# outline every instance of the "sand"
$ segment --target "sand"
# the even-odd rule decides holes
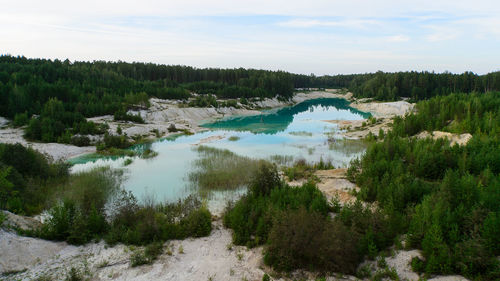
[[[409,103],[407,101],[385,102],[367,102],[363,103],[358,100],[350,104],[350,106],[359,110],[366,112],[370,112],[374,117],[379,118],[389,118],[397,116],[402,116],[412,111],[415,104]]]
[[[19,143],[25,146],[31,147],[36,150],[44,154],[48,157],[54,161],[63,161],[69,158],[84,154],[96,152],[95,146],[79,147],[72,145],[63,144],[55,143],[44,143],[32,142],[28,141],[23,138],[23,130],[19,128],[4,128],[0,130],[0,143]]]
[[[439,131],[434,131],[430,133],[428,131],[424,131],[415,136],[420,139],[431,138],[435,140],[440,139],[447,139],[450,141],[450,145],[454,145],[457,144],[460,146],[465,145],[472,139],[472,135],[468,133],[462,134],[455,134],[447,132]]]

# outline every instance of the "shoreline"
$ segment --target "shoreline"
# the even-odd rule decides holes
[[[230,107],[215,108],[211,107],[185,107],[177,100],[166,100],[154,98],[150,99],[151,106],[146,110],[132,110],[128,113],[139,114],[145,119],[145,124],[140,124],[114,120],[113,116],[109,115],[89,118],[87,120],[97,123],[105,123],[109,125],[108,133],[116,136],[118,127],[130,138],[141,141],[151,142],[177,134],[181,132],[196,133],[208,130],[200,125],[224,118],[239,116],[251,116],[261,114],[264,109],[275,110],[288,106],[292,106],[308,100],[324,98],[337,98],[346,100],[350,102],[349,106],[364,112],[370,112],[373,116],[391,119],[395,116],[402,116],[413,109],[413,105],[404,101],[380,103],[374,102],[363,103],[353,97],[353,93],[340,94],[336,91],[326,91],[298,92],[288,101],[281,101],[275,98],[252,102],[248,105],[238,104],[240,108]],[[65,161],[97,152],[96,145],[81,147],[68,144],[32,142],[24,139],[22,128],[0,128],[0,143],[19,143],[33,148],[48,156],[54,161]],[[368,132],[354,135],[345,132],[341,134],[347,138],[363,138]],[[333,123],[341,121],[329,120],[324,121]]]
[[[147,110],[129,111],[134,114],[141,114],[145,120],[145,124],[137,124],[128,122],[114,121],[111,115],[88,118],[87,120],[99,123],[106,123],[110,126],[108,132],[116,136],[116,131],[119,125],[127,136],[153,142],[156,140],[178,134],[182,131],[196,133],[204,131],[209,129],[201,127],[202,124],[214,121],[218,119],[233,116],[249,116],[261,114],[263,109],[276,109],[297,104],[307,100],[322,98],[340,98],[347,99],[353,96],[350,94],[342,95],[334,92],[318,91],[306,93],[296,93],[290,101],[280,101],[275,98],[252,102],[251,106],[239,108],[229,107],[217,108],[183,107],[178,100],[164,100],[154,98],[150,99],[151,105]],[[96,145],[81,147],[69,144],[32,142],[23,138],[24,133],[22,128],[17,128],[7,127],[8,119],[2,118],[2,128],[0,128],[0,143],[19,143],[24,146],[31,147],[36,150],[47,156],[54,161],[65,161],[88,154],[97,153]],[[178,131],[169,132],[169,128],[173,124]],[[156,135],[155,130],[159,131],[160,135]]]

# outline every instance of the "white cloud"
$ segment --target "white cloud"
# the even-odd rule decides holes
[[[329,20],[307,19],[294,19],[278,23],[278,25],[288,27],[306,28],[315,27],[336,27],[357,28],[364,28],[376,25],[380,25],[380,22],[375,20],[358,19],[336,20]]]
[[[410,37],[405,35],[393,35],[395,36],[390,36],[386,37],[386,40],[389,42],[406,42],[410,41]]]

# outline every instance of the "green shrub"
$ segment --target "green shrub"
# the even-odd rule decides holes
[[[314,211],[326,216],[329,208],[325,197],[313,184],[307,183],[300,187],[277,186],[269,190],[269,194],[266,197],[260,189],[258,192],[250,192],[232,206],[229,206],[224,217],[224,224],[228,227],[233,229],[233,240],[234,244],[252,246],[266,243],[270,231],[274,221],[273,219],[278,211],[291,210],[295,210],[302,207],[310,211]],[[259,177],[256,181],[262,180],[266,184],[275,182],[274,171],[269,178],[272,180]],[[262,190],[267,191],[266,186]]]
[[[64,163],[52,163],[42,154],[30,148],[26,148],[20,144],[0,144],[0,208],[8,210],[15,213],[25,214],[29,215],[40,212],[50,202],[46,202],[53,192],[51,185],[65,180],[68,175],[68,164]]]
[[[22,113],[17,113],[14,118],[13,122],[13,126],[15,127],[19,127],[27,125],[29,121],[28,113],[26,112]]]
[[[74,267],[72,267],[68,273],[65,279],[65,281],[83,281],[84,279],[83,273],[81,271]]]
[[[119,198],[113,205],[115,212],[112,217],[110,229],[105,238],[108,243],[113,244],[118,242],[122,242],[128,244],[145,245],[154,241],[164,241],[172,239],[183,239],[189,237],[202,237],[210,234],[211,230],[211,215],[207,209],[201,206],[201,202],[195,197],[189,197],[182,201],[176,203],[162,204],[149,203],[144,205],[138,205],[134,197],[127,193],[122,193]]]
[[[114,120],[117,121],[130,121],[135,123],[139,123],[141,124],[145,123],[143,119],[140,115],[141,114],[133,115],[128,113],[123,109],[121,110],[119,110],[114,113]]]
[[[0,211],[0,228],[6,220],[7,219],[7,215],[2,211]]]
[[[150,264],[154,262],[157,258],[163,251],[163,243],[159,242],[153,242],[145,247],[143,250],[138,250],[132,253],[130,257],[130,263],[131,267],[134,267],[146,264]]]
[[[217,101],[215,96],[211,95],[198,95],[194,100],[189,102],[189,106],[194,107],[215,107],[215,108],[219,107],[219,105]]]
[[[322,271],[339,272],[351,274],[355,272],[358,264],[361,259],[357,250],[357,235],[351,231],[339,221],[331,221],[319,213],[315,212],[309,212],[304,208],[291,211],[280,212],[276,218],[271,229],[265,254],[265,262],[278,270],[290,271],[299,268],[304,268]]]
[[[281,182],[276,165],[265,161],[260,161],[258,168],[253,176],[253,179],[250,184],[249,189],[256,197],[260,195],[264,196],[269,195],[272,189],[281,186]]]
[[[104,146],[99,148],[103,149],[116,148],[123,149],[127,148],[131,146],[131,144],[128,140],[127,136],[121,135],[120,136],[105,134],[103,141],[104,142]]]
[[[201,237],[208,236],[211,232],[212,228],[211,221],[211,215],[209,211],[204,207],[198,209],[191,212],[187,217],[182,220],[180,224],[184,231],[186,236],[197,237]]]
[[[88,136],[75,136],[71,137],[70,143],[76,146],[89,146],[90,144],[90,140]]]

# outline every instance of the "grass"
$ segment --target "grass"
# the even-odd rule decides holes
[[[200,146],[196,149],[199,154],[200,158],[196,160],[194,165],[196,169],[188,175],[191,183],[198,186],[202,192],[217,190],[232,190],[248,184],[256,170],[257,170],[259,161],[246,157],[240,156],[228,150],[213,148],[204,146]]]
[[[288,133],[291,135],[296,136],[311,137],[313,134],[311,132],[301,131],[293,131]]]
[[[141,155],[141,158],[146,159],[150,159],[156,157],[158,154],[158,152],[151,150],[153,149],[147,148],[149,149],[144,150]]]
[[[294,158],[294,156],[290,155],[273,155],[269,157],[269,159],[270,161],[278,165],[287,165],[293,162]]]
[[[133,161],[133,159],[132,158],[128,158],[124,161],[123,166],[127,166],[130,165]]]
[[[122,149],[113,147],[109,148],[97,151],[97,153],[101,155],[112,156],[128,156],[132,157],[137,155],[137,152],[130,150],[126,149]]]
[[[118,170],[113,170],[107,167],[100,168],[95,168],[89,171],[77,173],[70,176],[69,180],[59,188],[59,195],[55,198],[65,199],[69,199],[82,205],[81,207],[87,209],[91,209],[92,206],[99,208],[104,207],[109,198],[111,198],[119,189],[122,179],[122,172]]]
[[[230,141],[234,141],[232,142],[240,140],[240,137],[238,136],[232,136],[227,139]]]
[[[303,178],[311,180],[311,179],[315,180],[314,172],[318,170],[324,170],[335,169],[335,167],[331,161],[326,161],[321,158],[319,162],[311,164],[306,162],[305,159],[300,159],[295,162],[292,166],[283,167],[283,171],[290,181],[299,179],[303,179]]]
[[[293,165],[293,166],[283,168],[283,171],[290,181],[306,178],[307,179],[311,178],[313,175],[315,170],[313,166],[308,164],[304,159],[298,159]]]

